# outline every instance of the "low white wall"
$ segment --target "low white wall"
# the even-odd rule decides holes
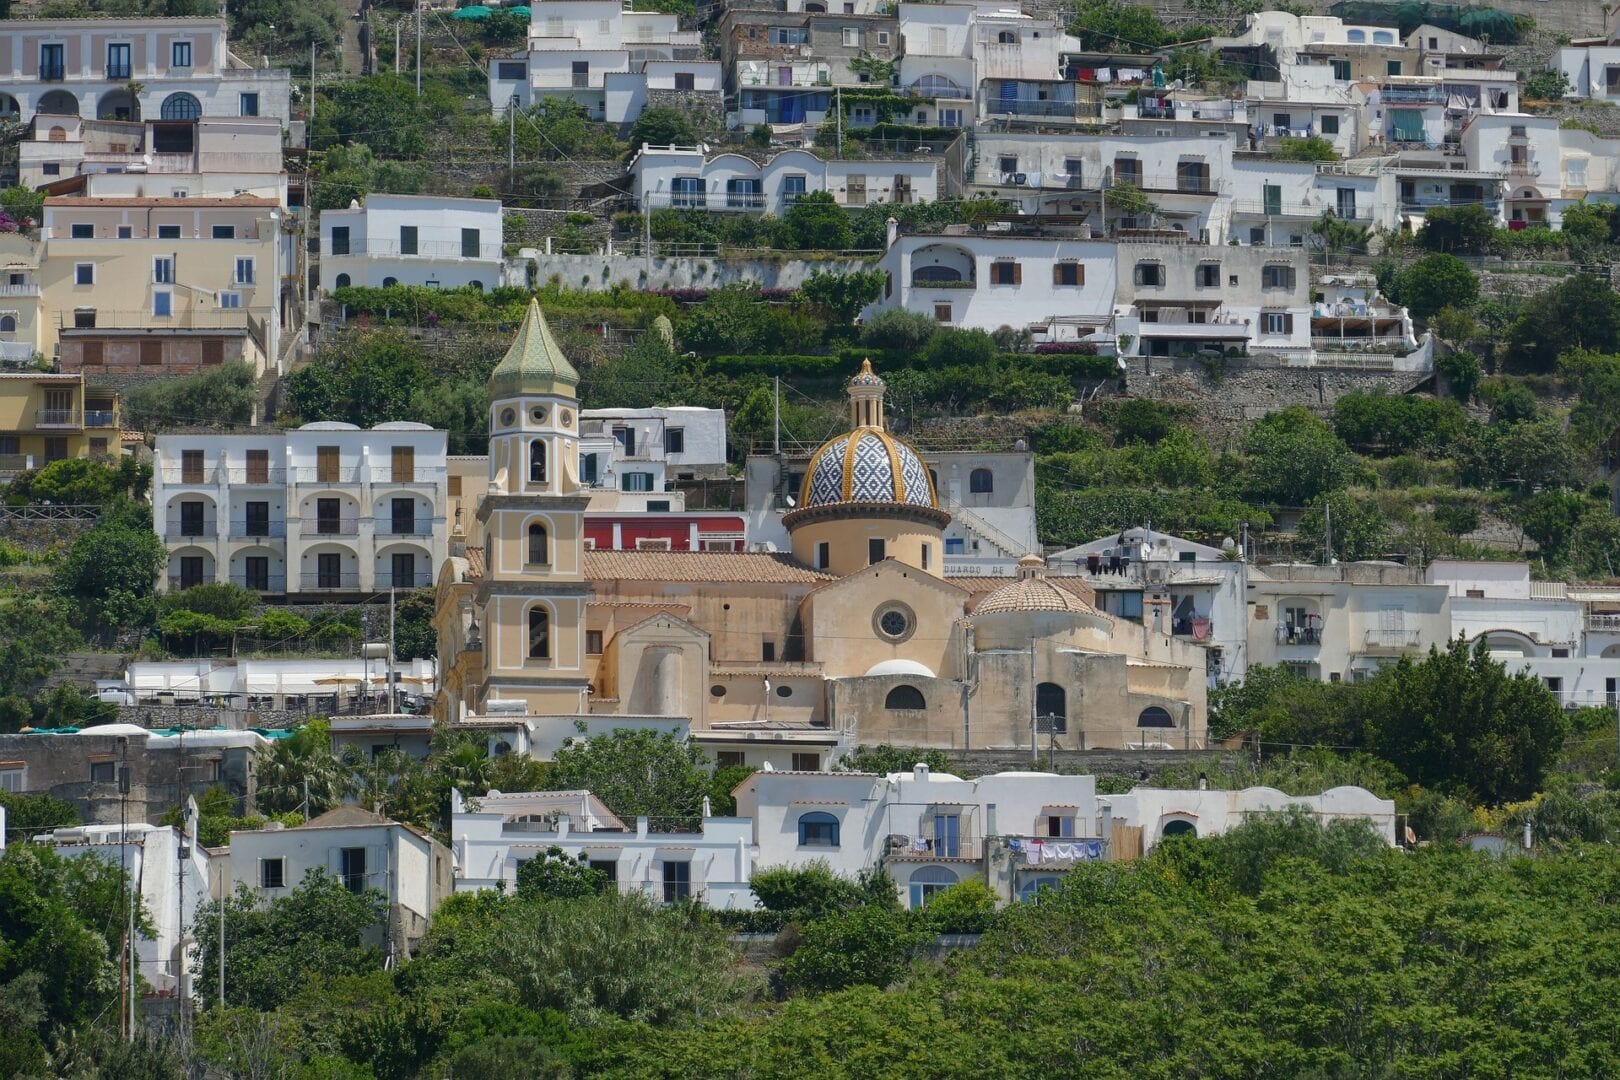
[[[542,285],[556,275],[567,287],[601,292],[617,284],[644,291],[668,289],[711,288],[748,281],[764,288],[797,288],[816,271],[842,274],[868,269],[877,265],[858,258],[820,259],[788,259],[693,257],[646,257],[615,254],[573,255],[547,254],[542,250],[525,248],[517,258],[508,260],[507,281],[524,282],[531,258],[537,265],[538,282]]]

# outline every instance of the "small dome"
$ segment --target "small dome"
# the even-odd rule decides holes
[[[983,615],[1013,612],[1062,612],[1091,615],[1097,614],[1096,610],[1075,594],[1040,576],[1026,576],[1000,586],[985,596],[974,609],[974,614]]]
[[[864,386],[885,387],[885,382],[873,370],[869,359],[863,359],[861,367],[857,373],[850,381],[850,386]]]
[[[805,475],[801,501],[801,507],[829,506],[844,503],[896,503],[936,508],[937,503],[927,469],[910,446],[878,428],[860,428],[824,444],[815,454]]]
[[[905,675],[932,679],[936,677],[934,673],[924,665],[916,661],[896,658],[883,661],[873,666],[865,672],[865,677]]]

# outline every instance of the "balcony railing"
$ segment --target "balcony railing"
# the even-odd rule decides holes
[[[385,519],[379,522],[375,532],[380,536],[431,536],[433,531],[433,521],[429,519],[416,519],[411,521],[389,520]]]
[[[353,463],[334,467],[300,467],[289,470],[292,482],[296,484],[309,485],[341,485],[362,483],[363,471]]]
[[[351,571],[338,573],[303,573],[301,580],[301,589],[308,591],[323,591],[354,590],[359,588],[359,574]]]
[[[247,329],[249,312],[245,308],[227,309],[189,307],[177,301],[170,315],[154,316],[150,310],[119,310],[97,309],[92,312],[63,311],[58,314],[59,328],[71,337],[75,332],[125,328],[130,329],[174,328],[195,329]],[[89,325],[79,325],[77,319],[82,313],[90,316]],[[253,286],[244,286],[250,293]]]
[[[166,520],[164,532],[165,538],[171,540],[202,538],[211,539],[217,535],[216,521],[209,519],[198,521],[187,521],[176,518]]]
[[[992,97],[986,102],[985,111],[993,115],[1028,116],[1082,120],[1096,119],[1101,117],[1101,104],[1097,102],[1081,101],[1063,101],[1016,99],[1000,99]]]
[[[953,842],[948,838],[923,836],[910,841],[905,848],[891,851],[890,857],[895,859],[930,860],[953,858],[978,860],[983,857],[984,840],[980,837],[961,835]]]
[[[1594,613],[1586,616],[1586,629],[1590,631],[1620,633],[1620,613],[1612,614],[1602,614]]]
[[[61,65],[42,65],[39,70],[39,80],[46,82],[63,81],[65,77],[65,67]]]
[[[117,426],[116,413],[112,410],[93,409],[84,411],[84,426],[90,428],[111,428]]]
[[[318,518],[303,520],[304,536],[357,536],[359,531],[359,523],[357,518]]]
[[[344,255],[377,255],[410,258],[500,260],[502,256],[500,244],[482,238],[476,245],[464,245],[458,241],[419,241],[410,245],[404,245],[397,239],[373,238],[351,238],[346,252],[333,252],[330,235],[322,242],[322,254],[340,257]]]
[[[40,295],[40,284],[36,283],[12,284],[0,284],[0,297],[32,297]]]
[[[263,521],[236,520],[231,522],[229,528],[230,539],[284,538],[286,534],[286,524],[285,520]]]
[[[172,574],[168,576],[168,583],[170,591],[179,591],[200,585],[213,584],[215,580],[213,573],[204,573],[199,576],[193,577],[185,575],[176,575]]]
[[[392,588],[407,589],[427,588],[433,585],[431,572],[424,570],[419,570],[406,574],[396,575],[390,572],[381,572],[376,575],[376,587],[380,589]]]
[[[78,409],[38,409],[35,415],[36,427],[68,427],[75,428],[83,426],[82,421],[82,415]]]
[[[1321,646],[1322,632],[1319,627],[1301,627],[1289,626],[1285,624],[1277,627],[1276,642],[1278,646],[1315,648]]]
[[[1365,643],[1368,648],[1382,650],[1407,650],[1421,647],[1421,633],[1416,630],[1394,629],[1373,629],[1366,632]]]
[[[727,191],[725,204],[728,209],[763,209],[766,204],[766,199],[762,192],[731,192]]]
[[[278,574],[261,577],[251,577],[245,573],[238,573],[231,576],[231,583],[238,586],[261,592],[285,592],[286,579],[284,575]]]
[[[131,76],[131,67],[127,64],[120,64],[116,65],[110,64],[106,68],[105,77],[109,80],[128,80]]]

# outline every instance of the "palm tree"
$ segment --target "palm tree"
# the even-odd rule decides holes
[[[258,807],[264,813],[283,813],[302,809],[307,816],[314,816],[340,803],[348,786],[348,771],[332,750],[329,731],[324,722],[314,722],[292,736],[278,741],[261,759],[257,792]]]

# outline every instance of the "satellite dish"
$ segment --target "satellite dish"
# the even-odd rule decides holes
[[[790,509],[796,507],[796,498],[790,495],[785,497],[786,504]]]

